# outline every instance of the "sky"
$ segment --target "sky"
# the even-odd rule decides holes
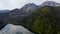
[[[60,3],[60,0],[0,0],[0,10],[11,10],[16,8],[20,8],[24,6],[25,4],[32,3],[36,3],[34,4],[39,5],[46,1],[54,1]]]

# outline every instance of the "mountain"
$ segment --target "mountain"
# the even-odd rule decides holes
[[[11,23],[15,23],[12,21],[14,20],[14,22],[17,17],[18,19],[19,17],[20,21],[23,21],[23,18],[28,15],[33,11],[36,9],[37,9],[38,6],[33,3],[28,3],[30,4],[27,4],[23,7],[20,9],[17,8],[13,10],[3,12],[5,11],[3,10],[1,10],[0,17],[0,26],[1,24],[0,29],[4,27],[7,23],[10,23],[10,21],[9,21],[11,18]],[[29,11],[28,9],[29,7]],[[30,13],[30,11],[31,11],[31,12]]]
[[[0,21],[4,19],[8,14],[7,13],[11,10],[0,10]]]
[[[9,15],[11,18],[22,17],[29,15],[30,13],[37,9],[38,6],[33,3],[28,3],[30,4],[27,4],[20,9],[15,9],[10,11],[9,14]]]
[[[42,6],[46,6],[44,5],[49,6],[60,6],[60,3],[59,3],[52,1],[47,1],[43,3]]]
[[[14,17],[12,18],[17,17],[24,13],[24,12],[19,9],[13,9],[15,10],[11,10],[8,14],[9,14],[9,17]]]
[[[60,34],[60,30],[59,32],[60,28],[60,7],[47,6],[43,6],[45,7],[42,7],[38,9],[37,9],[27,16],[25,18],[24,16],[22,20],[21,17],[11,18],[7,19],[6,21],[6,18],[4,22],[6,23],[9,23],[17,25],[20,25],[28,29],[29,30],[38,34],[56,34],[54,33]]]
[[[19,24],[29,29],[30,30],[31,30],[39,34],[60,34],[60,7],[53,7],[49,6],[45,6],[43,7],[38,9],[29,15],[30,16],[25,17],[26,20],[24,21],[20,24],[21,21],[18,21],[18,19],[15,21],[19,22]]]
[[[8,12],[10,12],[10,10],[0,10],[0,21],[1,21],[6,17],[8,16]]]
[[[7,24],[5,27],[0,30],[0,34],[35,34],[31,32],[25,28],[21,26],[14,25],[10,24]]]
[[[0,13],[6,13],[10,11],[11,10],[0,10]]]
[[[8,12],[8,16],[4,19],[2,24],[0,24],[1,26],[0,26],[0,29],[2,27],[3,28],[3,26],[10,23],[15,25],[20,25],[35,33],[37,33],[37,34],[60,34],[60,6],[56,6],[59,5],[59,3],[53,2],[52,1],[47,1],[47,2],[45,2],[42,4],[42,7],[39,7],[37,6],[37,8],[34,7],[35,6],[35,4],[27,4],[25,6],[20,9],[15,9],[10,11],[10,12]],[[34,8],[33,11],[32,8]],[[30,9],[29,7],[31,7]],[[27,8],[29,8],[29,10]],[[51,4],[53,4],[51,5]],[[43,6],[43,5],[45,5]],[[44,3],[45,3],[45,4]],[[56,5],[55,5],[56,4]],[[32,6],[33,6],[33,7]]]
[[[33,3],[29,3],[27,4],[23,7],[21,9],[22,11],[29,12],[30,10],[30,12],[36,9],[37,9],[38,6]]]
[[[3,20],[8,16],[8,12],[11,10],[0,10],[0,30],[7,24],[5,23],[4,22]]]
[[[30,14],[35,10],[42,7],[47,6],[56,6],[56,7],[60,6],[60,4],[56,2],[52,1],[47,1],[43,3],[41,4],[43,5],[38,6],[33,3],[29,3],[25,5],[20,9],[15,9],[10,11],[9,13],[9,17],[12,18],[20,17],[24,17]]]

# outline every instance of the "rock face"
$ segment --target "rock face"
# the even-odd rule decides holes
[[[10,24],[6,25],[0,32],[0,34],[34,34],[23,27],[21,26],[17,26]]]
[[[56,2],[52,1],[47,1],[43,3],[42,6],[46,6],[44,5],[51,6],[60,6],[60,4]]]

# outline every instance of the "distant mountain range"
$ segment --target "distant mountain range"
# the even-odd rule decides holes
[[[22,19],[28,15],[29,15],[37,9],[38,9],[45,6],[54,6],[52,7],[56,6],[56,8],[59,4],[60,5],[59,3],[52,1],[47,1],[43,3],[41,3],[43,4],[38,6],[33,3],[31,3],[27,4],[20,9],[8,10],[0,10],[0,20],[7,19],[5,18],[10,18],[14,19],[18,17],[18,18]]]
[[[15,17],[28,15],[29,14],[40,7],[49,6],[57,6],[55,7],[60,6],[60,4],[53,1],[47,1],[42,4],[43,5],[38,6],[33,3],[31,3],[27,4],[20,9],[15,9],[10,11],[9,16],[14,18]]]
[[[33,3],[29,3],[25,5],[21,9],[19,9],[20,11],[28,12],[29,10],[35,10],[36,8],[39,8],[39,6],[60,6],[60,3],[58,3],[53,1],[47,1],[38,6],[38,5],[35,4]],[[0,13],[5,13],[13,10],[0,10]],[[13,9],[14,11],[15,9]],[[16,9],[18,9],[16,8]]]
[[[0,13],[6,13],[10,11],[11,10],[0,10]]]
[[[11,23],[11,24],[20,25],[24,26],[26,28],[37,33],[39,33],[39,34],[44,34],[44,33],[47,34],[48,33],[48,34],[54,34],[54,32],[56,32],[57,31],[60,32],[60,31],[57,30],[60,30],[59,28],[60,28],[59,26],[60,26],[60,4],[56,2],[53,1],[47,1],[41,4],[43,4],[38,6],[33,3],[29,3],[29,4],[24,5],[21,9],[14,9],[14,10],[10,10],[8,12],[7,11],[6,12],[3,11],[3,13],[2,12],[0,12],[0,24],[1,26],[0,26],[0,29],[3,28],[7,24]],[[55,29],[57,29],[56,31]],[[56,28],[54,29],[54,28]],[[50,30],[52,30],[50,31]],[[49,28],[50,28],[50,29]],[[48,30],[47,30],[48,29]],[[53,31],[52,31],[53,30]],[[59,34],[60,34],[60,33]]]

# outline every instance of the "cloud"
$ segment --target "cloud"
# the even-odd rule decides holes
[[[25,4],[30,3],[40,4],[42,2],[39,0],[35,1],[37,0],[0,0],[0,7],[1,5],[0,9],[9,9],[20,8],[25,5]]]
[[[28,0],[9,0],[9,5],[7,4],[8,5],[7,9],[9,9],[20,8],[25,4],[29,2]]]
[[[7,9],[11,9],[20,8],[26,4],[31,2],[28,0],[2,0],[1,3],[2,1],[1,5],[2,4],[6,7],[2,7],[4,10],[4,8]],[[1,8],[0,7],[0,9],[1,9]]]
[[[0,4],[0,8],[3,9],[5,6],[2,4]]]
[[[46,1],[47,0],[0,0],[0,10],[9,9],[20,8],[26,4],[29,3],[34,3],[38,5],[39,5]],[[53,1],[60,2],[60,0],[56,1],[58,0],[50,0],[48,1]]]

